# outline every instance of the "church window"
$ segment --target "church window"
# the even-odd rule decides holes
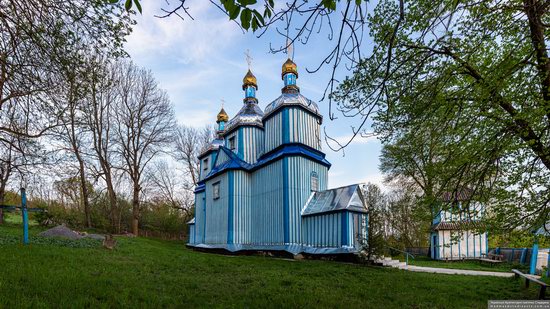
[[[212,185],[213,187],[213,199],[219,199],[220,197],[220,182],[217,182]]]
[[[230,138],[229,139],[229,147],[231,150],[235,150],[236,146],[235,145],[235,136],[234,136]]]
[[[203,160],[203,170],[207,170],[208,168],[208,158],[207,158]]]
[[[311,175],[311,191],[319,191],[319,181],[318,176],[316,172],[312,172]]]

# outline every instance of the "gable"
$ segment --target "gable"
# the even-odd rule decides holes
[[[302,209],[302,216],[306,216],[331,212],[342,211],[346,211],[364,213],[368,213],[359,185],[356,184],[348,186],[316,192],[312,193],[312,194]]]

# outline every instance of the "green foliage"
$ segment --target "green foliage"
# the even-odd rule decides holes
[[[265,0],[263,6],[263,13],[261,12],[262,8],[258,8],[257,0],[219,0],[223,8],[228,15],[230,20],[240,20],[240,24],[243,29],[247,30],[251,29],[255,31],[262,27],[266,26],[265,18],[271,18],[274,13],[274,9],[275,5],[274,0]],[[336,10],[337,3],[342,0],[323,0],[318,3],[312,4],[312,6],[318,6],[326,8],[330,12]],[[140,2],[140,0],[125,0],[125,7],[128,12],[135,5],[139,12],[142,13]],[[360,5],[363,0],[355,0],[356,5]],[[120,0],[109,0],[110,3],[118,3]],[[300,2],[294,5],[300,5]],[[305,0],[302,2],[307,3]]]
[[[385,238],[385,222],[384,218],[386,207],[386,198],[378,186],[374,184],[368,183],[363,190],[364,194],[364,198],[368,209],[368,228],[365,248],[369,259],[372,259],[376,256],[381,256],[387,244]]]
[[[0,246],[0,263],[2,271],[0,278],[0,307],[186,307],[195,308],[199,307],[296,308],[367,308],[486,308],[488,299],[533,299],[537,296],[536,286],[525,290],[522,283],[506,278],[443,275],[426,273],[415,273],[392,269],[322,261],[293,261],[253,256],[227,256],[190,251],[180,242],[135,238],[117,238],[120,247],[112,251],[101,248],[72,248],[55,245],[32,245],[28,247],[13,244]],[[5,227],[0,227],[0,236],[6,233]]]
[[[191,218],[180,211],[169,206],[169,204],[159,199],[159,201],[144,203],[142,207],[140,222],[140,228],[149,231],[160,232],[171,235],[179,235],[187,232],[188,228],[186,222]],[[70,227],[80,230],[86,230],[86,220],[82,208],[77,205],[64,203],[56,200],[45,201],[37,199],[28,202],[35,207],[46,209],[46,212],[33,214],[35,220],[41,225],[52,225],[65,224]],[[105,232],[110,231],[110,208],[107,193],[100,193],[90,190],[91,194],[91,212],[92,225],[96,231]],[[132,211],[131,201],[119,198],[118,205],[121,215],[121,223],[122,231],[127,231],[131,229]]]
[[[494,235],[520,226],[525,229],[538,226],[550,219],[550,145],[548,136],[550,131],[550,70],[546,41],[537,39],[547,35],[548,13],[534,5],[512,5],[508,2],[465,1],[461,2],[444,0],[399,2],[388,0],[380,1],[368,19],[371,37],[374,41],[373,54],[363,59],[352,77],[346,80],[332,96],[344,110],[364,116],[364,111],[375,110],[373,129],[385,145],[385,170],[407,177],[418,177],[417,184],[424,187],[424,196],[428,202],[437,198],[440,192],[456,192],[465,187],[472,189],[474,199],[487,204],[490,227]]]
[[[187,232],[188,228],[186,224],[191,218],[183,215],[180,211],[171,207],[167,204],[160,203],[156,204],[148,203],[141,213],[141,218],[140,223],[143,229],[151,231],[157,231],[175,234],[180,234],[183,232]]]
[[[531,248],[533,245],[535,240],[533,234],[528,231],[516,230],[515,230],[501,234],[494,234],[490,236],[489,241],[489,247],[492,248],[500,247],[511,248]],[[550,248],[550,237],[539,236],[538,238],[539,248]]]

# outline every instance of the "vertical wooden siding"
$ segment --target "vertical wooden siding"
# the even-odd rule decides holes
[[[288,243],[295,244],[301,243],[302,239],[301,225],[302,221],[301,215],[301,211],[311,194],[311,175],[314,171],[318,176],[320,191],[327,189],[327,183],[328,171],[327,167],[305,158],[296,156],[297,157],[288,157],[288,177],[286,189],[288,193]]]
[[[206,182],[205,192],[206,196],[206,218],[205,222],[206,226],[206,232],[205,243],[210,244],[224,244],[227,242],[228,220],[228,207],[229,203],[228,186],[228,173],[225,173]],[[220,198],[213,200],[213,183],[220,182]]]
[[[289,110],[289,143],[301,143],[317,150],[321,150],[320,124],[318,122],[318,118],[306,112],[302,109],[295,107],[291,107]]]

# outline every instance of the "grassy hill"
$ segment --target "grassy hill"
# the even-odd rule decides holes
[[[522,299],[536,297],[536,289],[524,290],[520,282],[502,278],[414,273],[399,270],[323,261],[296,261],[254,256],[227,256],[196,252],[188,249],[180,242],[140,238],[118,238],[119,247],[112,252],[92,243],[80,247],[69,241],[41,241],[26,247],[11,241],[22,232],[19,225],[0,226],[0,307],[239,307],[275,307],[388,308],[486,308],[488,299]],[[32,227],[31,235],[38,233],[38,227]]]

